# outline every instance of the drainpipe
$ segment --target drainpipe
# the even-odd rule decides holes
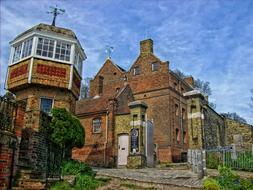
[[[109,111],[107,111],[106,114],[106,133],[104,147],[104,165],[106,165],[106,151],[107,147],[108,133],[108,119]]]

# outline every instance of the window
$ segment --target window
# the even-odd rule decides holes
[[[186,132],[184,130],[183,135],[183,143],[186,144],[187,143],[186,140]]]
[[[57,41],[56,49],[55,58],[56,59],[62,60],[65,61],[70,61],[70,53],[71,45],[69,44]]]
[[[179,114],[179,107],[176,103],[175,106],[175,113],[177,117]]]
[[[99,94],[103,94],[103,79],[105,79],[101,76],[99,76],[99,87],[98,85],[99,90],[98,88]]]
[[[152,71],[157,71],[158,69],[158,63],[156,62],[154,63],[152,63]]]
[[[140,73],[140,67],[138,66],[134,68],[134,75],[139,75]]]
[[[145,115],[142,115],[142,121],[145,122]]]
[[[21,43],[15,47],[14,48],[13,62],[15,62],[19,60],[20,60],[22,45],[22,43]]]
[[[31,55],[32,48],[33,38],[32,38],[30,39],[29,39],[25,41],[24,41],[23,45],[22,58],[26,57],[30,55]]]
[[[83,61],[79,53],[77,51],[75,54],[74,61],[74,65],[77,70],[79,74],[81,74],[82,68],[82,61]]]
[[[174,89],[177,90],[177,84],[178,83],[174,82]]]
[[[182,119],[185,119],[186,117],[186,112],[184,108],[182,108]]]
[[[41,56],[53,58],[54,44],[54,40],[52,40],[44,38],[38,38],[38,42],[36,54]]]
[[[101,133],[101,118],[95,118],[97,119],[93,119],[92,125],[93,127],[93,133]]]
[[[53,101],[53,99],[45,98],[41,98],[40,106],[40,110],[44,112],[49,114],[51,112]]]
[[[133,121],[137,121],[138,116],[139,115],[135,114],[133,116]]]
[[[177,142],[180,142],[180,136],[179,129],[176,129],[176,136]]]

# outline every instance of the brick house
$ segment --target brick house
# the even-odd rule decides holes
[[[184,158],[188,147],[187,114],[187,100],[183,93],[193,90],[193,78],[189,77],[182,80],[169,69],[169,62],[162,61],[153,53],[153,42],[150,38],[140,42],[140,54],[127,72],[108,58],[94,78],[90,83],[90,98],[81,100],[76,102],[76,114],[85,128],[86,134],[86,139],[85,146],[81,149],[77,149],[73,150],[73,158],[88,162],[94,165],[105,165],[116,166],[118,159],[118,135],[117,131],[122,125],[117,125],[117,117],[122,117],[127,115],[131,118],[131,110],[128,104],[134,101],[140,101],[147,105],[146,113],[144,121],[152,120],[154,131],[153,138],[155,146],[155,151],[157,162],[164,162],[179,161]],[[129,129],[124,132],[129,134]]]

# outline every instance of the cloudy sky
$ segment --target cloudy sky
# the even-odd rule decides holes
[[[156,55],[165,61],[169,61],[171,69],[178,69],[197,78],[210,82],[212,90],[211,101],[215,103],[217,112],[236,112],[246,119],[249,123],[253,124],[253,116],[250,112],[249,106],[250,96],[250,90],[253,86],[253,0],[169,0],[165,1],[129,0],[42,0],[0,0],[1,15],[0,24],[0,94],[4,93],[4,83],[9,53],[9,43],[15,36],[39,23],[46,23],[51,24],[52,18],[47,12],[50,6],[58,5],[58,7],[65,9],[66,13],[57,18],[56,25],[72,29],[78,37],[88,57],[84,65],[83,77],[93,77],[105,61],[105,47],[109,45],[115,47],[112,55],[113,61],[128,70],[138,55],[139,51],[139,41],[151,37],[154,41],[154,50]]]

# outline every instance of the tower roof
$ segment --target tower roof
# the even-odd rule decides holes
[[[38,31],[44,32],[48,32],[57,34],[62,35],[66,37],[76,39],[77,41],[77,38],[75,34],[72,30],[64,28],[54,26],[42,23],[39,24],[27,30],[19,35],[11,42],[9,43],[11,43],[24,36],[27,34]]]

